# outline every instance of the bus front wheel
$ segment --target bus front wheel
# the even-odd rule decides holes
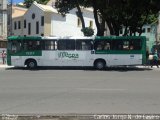
[[[105,61],[101,60],[96,60],[98,61],[95,61],[94,67],[99,70],[103,70],[104,69],[106,64]]]
[[[27,68],[32,69],[36,68],[37,66],[37,62],[34,60],[28,60],[27,63]]]

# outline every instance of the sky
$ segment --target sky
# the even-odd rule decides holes
[[[24,0],[13,0],[13,4],[14,3],[24,2]]]

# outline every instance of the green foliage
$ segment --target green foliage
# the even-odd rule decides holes
[[[24,0],[24,3],[27,8],[29,8],[32,4],[34,1],[36,1],[38,3],[42,4],[46,4],[49,0]]]
[[[93,29],[89,27],[86,27],[80,30],[83,32],[84,36],[90,36],[94,35],[94,30]]]
[[[98,11],[99,11],[102,18],[104,19],[108,26],[111,34],[113,35],[117,35],[118,36],[120,31],[122,27],[125,27],[125,31],[124,36],[128,35],[133,36],[131,35],[135,35],[136,32],[139,32],[139,36],[142,32],[142,27],[144,24],[148,24],[155,23],[156,20],[157,22],[157,14],[160,9],[160,6],[157,5],[160,4],[160,1],[158,0],[108,0],[106,3],[106,0],[101,0],[100,2],[99,0]]]

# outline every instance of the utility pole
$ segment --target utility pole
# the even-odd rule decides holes
[[[10,18],[11,20],[10,19],[11,25],[10,23],[11,34],[11,36],[13,31],[12,28],[12,10],[13,0],[11,0],[11,9],[10,7],[11,11],[10,16],[11,16]]]
[[[158,23],[157,36],[157,40],[160,45],[160,12],[159,10],[158,19]]]
[[[7,14],[8,18],[8,25],[7,23],[8,29],[8,36],[11,36],[13,32],[12,27],[12,10],[13,0],[8,0],[8,11],[7,9],[8,15]]]
[[[10,18],[9,16],[10,23],[9,27],[10,31],[9,35],[12,36],[13,31],[12,28],[12,12],[13,0],[10,0],[10,7],[9,14]]]

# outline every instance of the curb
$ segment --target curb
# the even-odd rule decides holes
[[[6,64],[1,64],[0,62],[0,68],[7,68],[12,67],[14,66],[9,66]]]

